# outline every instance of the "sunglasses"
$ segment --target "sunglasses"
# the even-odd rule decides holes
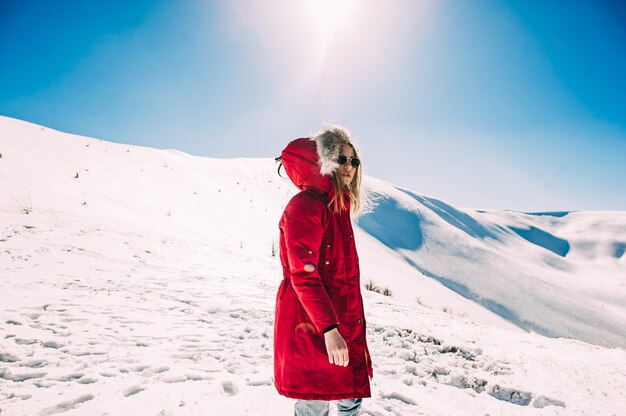
[[[359,159],[355,157],[353,157],[349,158],[352,167],[356,168],[360,165],[360,161]],[[348,161],[348,157],[344,156],[345,155],[341,155],[337,158],[337,162],[341,165],[345,165]]]

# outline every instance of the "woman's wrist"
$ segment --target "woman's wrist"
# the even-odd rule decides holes
[[[329,326],[323,330],[322,331],[323,334],[326,334],[332,331],[332,330],[336,330],[339,324],[337,323],[336,323]]]

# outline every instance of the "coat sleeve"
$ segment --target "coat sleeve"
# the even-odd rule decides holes
[[[300,302],[319,333],[326,329],[339,323],[336,313],[317,268],[324,231],[323,220],[325,208],[318,200],[299,195],[291,200],[284,212],[281,224],[284,235],[291,277],[291,284]]]

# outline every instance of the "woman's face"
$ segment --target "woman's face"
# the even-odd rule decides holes
[[[358,168],[354,168],[351,164],[351,158],[355,157],[354,151],[352,147],[347,145],[342,148],[341,154],[347,158],[347,162],[344,164],[339,166],[337,173],[342,187],[345,187],[351,183]]]

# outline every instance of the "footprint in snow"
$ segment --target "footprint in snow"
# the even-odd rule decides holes
[[[77,380],[76,382],[80,384],[92,384],[97,382],[99,380],[97,379],[98,378],[86,376],[88,377],[83,377]]]
[[[10,363],[20,361],[20,358],[10,353],[0,353],[0,362]]]
[[[133,371],[138,372],[142,372],[147,369],[150,368],[150,365],[145,364],[141,364],[132,368]]]
[[[392,392],[388,394],[382,394],[381,397],[385,399],[398,400],[406,404],[415,406],[418,404],[416,401],[409,397],[397,392]]]
[[[58,349],[64,347],[64,344],[61,344],[55,341],[48,341],[43,343],[43,348],[47,348]]]
[[[566,407],[565,403],[559,400],[550,398],[540,395],[536,395],[532,393],[511,388],[502,387],[498,385],[494,385],[490,390],[489,393],[494,398],[514,404],[522,406],[530,406],[538,408],[543,408],[549,406]]]
[[[551,406],[566,407],[565,403],[561,401],[543,396],[539,395],[534,397],[531,403],[531,406],[538,408],[543,408],[549,406]]]
[[[233,382],[229,381],[222,381],[222,385],[223,393],[227,395],[232,396],[236,395],[240,392],[238,388]]]
[[[153,376],[170,370],[170,367],[166,366],[161,366],[159,367],[154,367],[143,370],[141,375],[147,377]]]
[[[38,340],[34,339],[15,338],[14,341],[16,344],[21,345],[30,345],[34,344],[38,342]]]
[[[42,372],[34,373],[21,373],[13,374],[8,370],[0,370],[0,379],[16,382],[25,382],[23,381],[44,377],[47,373]]]
[[[81,379],[81,378],[85,376],[85,374],[83,373],[74,373],[62,376],[61,376],[54,379],[54,380],[64,382]]]
[[[499,400],[505,401],[522,406],[526,406],[530,404],[533,395],[529,392],[522,391],[509,388],[500,387],[499,385],[494,385],[489,393],[490,395]]]
[[[138,385],[135,385],[122,391],[123,396],[126,398],[136,394],[144,390],[146,388]]]
[[[43,367],[46,362],[45,360],[39,359],[34,359],[21,363],[21,367],[39,368]]]
[[[257,379],[249,379],[246,383],[246,385],[255,387],[260,386],[269,386],[273,385],[272,379],[270,378],[261,378]]]
[[[79,397],[73,400],[62,402],[50,407],[43,409],[39,414],[39,416],[48,416],[64,412],[75,409],[79,405],[93,399],[94,395],[88,394]]]

